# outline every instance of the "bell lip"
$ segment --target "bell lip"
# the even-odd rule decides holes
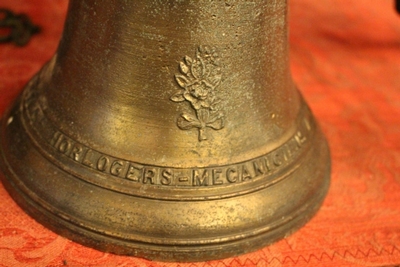
[[[287,236],[305,224],[318,210],[328,190],[330,173],[330,163],[329,150],[326,141],[318,127],[316,131],[318,150],[322,150],[324,157],[319,158],[320,164],[324,166],[323,177],[316,177],[320,182],[321,186],[316,193],[306,203],[302,203],[301,208],[294,214],[287,214],[287,220],[280,222],[277,218],[275,227],[270,224],[257,234],[248,234],[241,238],[227,238],[230,240],[218,242],[218,238],[214,238],[216,242],[207,243],[193,240],[192,245],[166,244],[160,244],[130,240],[125,240],[120,237],[112,236],[80,226],[80,222],[75,223],[64,218],[59,214],[45,209],[33,199],[23,192],[23,182],[17,178],[7,166],[7,157],[4,153],[4,149],[1,149],[0,166],[3,171],[1,178],[7,190],[13,199],[36,220],[55,232],[77,242],[100,250],[117,254],[135,256],[153,260],[166,261],[192,262],[225,258],[253,251]],[[8,109],[0,122],[2,134],[6,129],[9,121],[5,121],[13,111]],[[0,135],[0,147],[6,146],[3,139]],[[19,100],[14,107],[16,113],[21,112],[18,108]],[[31,142],[27,142],[31,149],[36,150]],[[244,233],[237,233],[231,236],[239,236]],[[43,162],[48,161],[40,154]],[[260,190],[267,191],[268,187]],[[67,176],[70,174],[62,174]]]
[[[9,194],[16,203],[33,219],[55,233],[82,245],[101,251],[123,256],[130,256],[147,259],[147,260],[165,262],[202,262],[212,260],[216,260],[234,257],[253,252],[268,246],[275,242],[288,237],[305,225],[316,215],[323,203],[328,191],[330,182],[329,176],[329,172],[324,175],[325,182],[323,187],[318,195],[310,201],[311,205],[304,207],[305,214],[300,213],[289,220],[284,224],[258,235],[253,236],[238,240],[209,245],[203,245],[185,246],[149,244],[138,242],[126,242],[122,239],[112,238],[99,234],[69,223],[65,221],[58,221],[56,216],[32,202],[12,184],[12,182],[7,181],[5,175],[0,172],[0,178]],[[88,238],[88,234],[93,236]]]
[[[69,239],[82,245],[102,251],[118,255],[139,257],[149,260],[165,262],[199,262],[211,260],[215,260],[233,257],[252,252],[267,246],[279,240],[289,236],[298,230],[312,219],[322,205],[328,191],[330,181],[328,172],[324,176],[325,183],[319,194],[311,201],[309,206],[304,208],[305,213],[301,213],[294,217],[286,223],[261,234],[230,242],[221,242],[221,244],[189,246],[178,246],[174,245],[164,246],[141,243],[142,242],[124,242],[123,240],[115,238],[110,238],[69,223],[65,221],[60,222],[54,214],[50,213],[34,203],[18,190],[12,182],[6,180],[6,176],[0,172],[0,177],[8,192],[13,199],[29,216],[55,233]],[[88,234],[93,236],[88,238]]]

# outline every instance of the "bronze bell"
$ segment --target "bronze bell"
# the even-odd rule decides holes
[[[309,109],[293,83],[289,69],[287,17],[287,0],[227,1],[71,0],[64,31],[57,53],[28,84],[13,106],[5,113],[1,123],[0,164],[4,173],[3,182],[13,198],[34,218],[56,232],[77,242],[105,251],[165,261],[199,261],[227,257],[255,250],[290,234],[309,220],[318,209],[328,189],[330,162],[327,144]]]

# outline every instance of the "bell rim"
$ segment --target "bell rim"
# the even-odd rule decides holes
[[[286,223],[262,234],[228,242],[223,242],[214,244],[189,246],[185,245],[164,245],[136,242],[120,242],[121,239],[113,238],[95,233],[100,238],[86,237],[85,233],[94,233],[84,228],[79,228],[75,225],[71,224],[65,224],[52,219],[49,215],[55,216],[27,200],[21,194],[16,197],[15,195],[18,190],[10,184],[5,182],[4,174],[0,173],[0,177],[8,192],[14,201],[33,219],[55,233],[63,237],[90,248],[105,252],[123,256],[132,256],[154,261],[167,262],[197,262],[222,259],[239,256],[243,254],[254,252],[291,235],[309,222],[317,213],[322,205],[328,191],[329,185],[329,180],[328,178],[323,191],[314,199],[315,203],[305,208],[308,212],[303,216],[299,215],[294,217]],[[72,225],[79,230],[71,232]]]
[[[212,243],[198,242],[194,240],[192,245],[184,244],[157,244],[149,242],[126,240],[113,236],[106,235],[96,231],[93,237],[93,231],[61,218],[58,214],[53,213],[43,207],[22,190],[22,183],[8,166],[7,157],[4,153],[5,148],[1,149],[0,166],[4,173],[1,177],[3,183],[13,199],[30,214],[30,216],[53,231],[61,235],[69,238],[77,242],[100,250],[117,254],[136,256],[152,260],[189,262],[217,259],[228,257],[253,251],[289,235],[310,220],[322,204],[322,202],[327,193],[329,185],[330,164],[329,163],[329,148],[327,147],[325,139],[317,127],[316,134],[319,139],[318,143],[319,148],[314,148],[314,152],[321,149],[325,151],[322,166],[326,166],[322,177],[318,177],[322,186],[306,203],[302,203],[301,209],[296,216],[288,215],[291,219],[279,224],[274,227],[267,225],[264,230],[257,234],[247,235],[242,238],[232,238],[228,241],[222,241],[221,235],[218,243],[218,237],[215,238],[216,242]],[[6,112],[1,122],[2,127],[1,131],[5,131],[11,119],[5,120],[11,116]],[[5,147],[4,141],[0,139],[0,146]],[[28,149],[35,149],[31,142],[26,143],[32,147]],[[43,162],[47,161],[45,157],[39,153],[42,157]],[[269,187],[259,190],[267,191]],[[14,109],[13,114],[20,112]]]

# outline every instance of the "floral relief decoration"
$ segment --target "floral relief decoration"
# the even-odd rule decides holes
[[[177,120],[177,126],[183,130],[189,130],[194,128],[198,128],[198,140],[202,141],[207,139],[206,129],[211,128],[218,131],[224,127],[224,114],[221,110],[220,106],[221,102],[217,95],[217,89],[221,82],[222,77],[219,57],[215,47],[201,46],[196,51],[194,59],[186,55],[183,60],[179,64],[179,69],[180,73],[175,75],[175,79],[180,89],[170,99],[175,102],[181,102],[188,101],[194,110],[194,114],[183,112]]]

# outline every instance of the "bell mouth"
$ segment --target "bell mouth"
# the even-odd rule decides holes
[[[179,181],[180,176],[170,176],[175,185],[162,184],[162,180],[151,179],[145,172],[139,173],[131,172],[133,179],[117,175],[105,172],[102,163],[120,160],[111,156],[106,160],[97,160],[85,166],[70,153],[66,153],[66,149],[73,141],[56,129],[49,124],[42,109],[43,99],[28,87],[11,110],[5,114],[1,122],[1,134],[0,145],[1,151],[0,166],[4,173],[2,180],[10,194],[32,217],[53,231],[85,245],[104,251],[162,261],[198,261],[218,259],[253,251],[288,235],[303,225],[316,213],[326,194],[329,184],[330,162],[327,143],[304,102],[295,122],[295,131],[281,146],[257,158],[229,165],[190,169],[188,181]],[[175,173],[174,167],[147,166],[143,168],[152,169],[154,173],[163,173],[156,168]]]

